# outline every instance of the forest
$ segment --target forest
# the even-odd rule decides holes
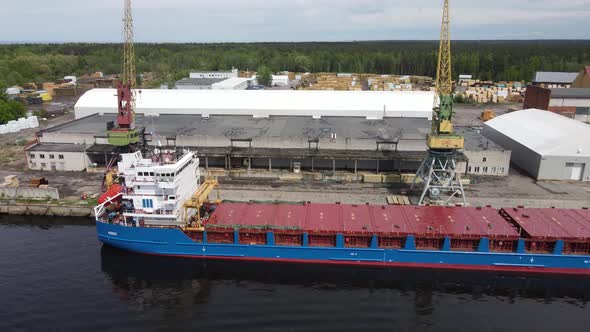
[[[274,71],[319,72],[346,72],[435,76],[438,41],[371,41],[365,42],[255,43],[181,44],[136,44],[137,72],[153,72],[163,82],[170,82],[186,76],[190,70],[225,70],[234,67],[244,70],[254,70],[263,65]],[[530,81],[535,71],[578,71],[585,65],[590,64],[590,40],[538,40],[534,41],[453,41],[453,75],[468,74],[483,80],[507,80]],[[12,44],[0,45],[0,86],[17,85],[26,82],[37,82],[52,81],[68,75],[79,75],[99,71],[107,74],[120,73],[121,53],[121,44]]]

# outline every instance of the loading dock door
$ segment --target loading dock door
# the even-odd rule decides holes
[[[569,174],[571,180],[582,180],[583,175],[585,166],[585,164],[581,163],[566,163],[566,166],[567,174]]]

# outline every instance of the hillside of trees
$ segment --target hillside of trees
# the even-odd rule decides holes
[[[437,41],[373,41],[369,42],[265,43],[187,44],[136,44],[136,51],[138,72],[153,72],[165,82],[185,77],[190,70],[225,70],[233,66],[243,70],[255,70],[262,65],[268,66],[272,71],[323,72],[356,72],[434,76],[436,68]],[[517,80],[530,81],[535,71],[579,71],[584,65],[590,64],[590,41],[457,41],[453,42],[453,74],[470,74],[483,80]],[[98,71],[108,74],[120,72],[121,54],[121,44],[25,44],[21,45],[0,45],[0,86],[7,86],[29,82],[51,81],[67,75],[78,75]]]

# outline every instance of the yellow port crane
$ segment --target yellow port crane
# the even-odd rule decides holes
[[[444,205],[449,204],[454,197],[461,197],[464,205],[466,202],[464,191],[459,175],[456,171],[456,159],[457,151],[464,148],[464,138],[454,132],[452,119],[454,98],[453,94],[451,53],[449,0],[444,0],[444,4],[438,57],[434,102],[431,133],[427,136],[428,155],[419,168],[412,184],[412,189],[419,179],[424,185],[419,201],[420,205],[424,204],[426,193],[431,197],[431,204],[439,204]]]

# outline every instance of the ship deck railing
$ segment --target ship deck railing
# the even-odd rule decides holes
[[[110,205],[111,203],[123,195],[123,193],[118,193],[118,194],[114,196],[109,198],[104,202],[94,207],[95,218],[98,220],[104,213],[106,209],[106,206]]]

